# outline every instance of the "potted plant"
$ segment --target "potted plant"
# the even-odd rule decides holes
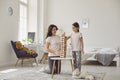
[[[28,39],[24,39],[21,41],[25,44],[30,44],[34,41],[30,38]]]

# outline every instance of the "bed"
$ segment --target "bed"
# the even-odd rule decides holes
[[[94,48],[90,49],[87,49],[86,48],[85,53],[82,58],[84,59],[82,59],[83,61],[88,60],[96,60],[101,63],[101,64],[105,66],[109,66],[110,65],[112,61],[116,61],[116,66],[120,66],[120,58],[119,51],[113,48]]]

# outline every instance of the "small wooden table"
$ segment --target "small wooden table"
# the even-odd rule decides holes
[[[53,78],[55,65],[57,59],[58,61],[58,74],[60,74],[59,67],[60,69],[60,61],[63,60],[69,60],[71,65],[72,70],[73,72],[73,62],[72,64],[73,58],[68,57],[66,58],[62,58],[59,57],[55,58],[50,58],[55,61],[53,61],[52,72],[52,77],[50,78]]]

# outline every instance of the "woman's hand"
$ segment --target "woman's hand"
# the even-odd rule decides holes
[[[65,31],[63,34],[62,32],[62,37],[65,36]]]
[[[61,52],[59,51],[55,51],[55,54],[58,56],[60,56]]]

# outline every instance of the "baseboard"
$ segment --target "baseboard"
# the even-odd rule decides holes
[[[8,63],[1,63],[0,66],[1,68],[4,67],[15,65],[15,62],[10,62]]]

